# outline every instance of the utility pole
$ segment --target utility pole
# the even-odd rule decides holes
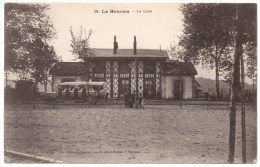
[[[242,43],[241,41],[239,42],[240,46],[240,51],[239,56],[240,54],[241,72],[241,94],[240,92],[241,98],[241,119],[242,141],[242,157],[243,163],[246,163],[246,131],[245,110],[245,78],[243,54],[243,50]],[[241,18],[238,23],[239,36],[238,37],[240,38],[239,41],[242,37],[242,35],[244,31],[243,28],[243,21]]]
[[[180,98],[179,96],[180,100],[180,106],[182,110],[182,103],[183,89],[182,91],[183,83],[181,74],[182,72],[182,67],[180,64],[179,78],[179,84]]]
[[[135,107],[138,108],[138,101],[137,103],[138,99],[137,101],[138,97],[138,62],[136,57],[135,60],[135,67],[136,75],[135,73],[136,77],[135,75],[136,81],[135,85],[136,83],[136,89],[135,92],[136,90],[135,97]]]
[[[255,78],[254,80],[255,76],[254,72],[253,70],[253,75],[252,79],[253,83],[253,89],[252,93],[253,101],[253,109],[255,109],[255,96],[254,92],[255,88],[254,89],[255,83]]]
[[[245,79],[244,74],[244,62],[242,52],[241,54],[241,58],[240,56],[241,60],[241,118],[242,134],[241,132],[242,136],[242,155],[243,163],[246,163],[246,135],[245,118],[245,94],[244,90],[245,84],[244,77]]]
[[[239,6],[237,6],[236,28],[235,53],[234,58],[233,73],[232,92],[231,98],[230,115],[230,122],[229,141],[228,161],[230,163],[234,163],[235,144],[236,124],[236,107],[239,89],[240,83],[240,57],[242,49],[241,36],[241,32],[239,16]]]
[[[6,89],[8,84],[7,81],[8,83],[8,73],[6,71],[5,76],[6,79],[4,80],[6,80],[5,85]]]

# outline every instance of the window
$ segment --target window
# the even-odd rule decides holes
[[[120,78],[129,78],[130,74],[129,76],[129,73],[122,73],[124,74],[120,74]]]
[[[144,97],[148,99],[152,99],[153,98],[155,94],[154,85],[152,80],[145,80],[144,83]]]
[[[129,80],[122,80],[122,84],[125,85],[129,85]]]
[[[120,79],[119,82],[119,97],[123,97],[126,92],[130,91],[130,80],[128,79]]]
[[[95,73],[94,76],[96,78],[104,78],[104,73]]]
[[[145,74],[145,78],[154,78],[154,74]]]
[[[145,84],[148,85],[152,85],[152,81],[145,81]]]

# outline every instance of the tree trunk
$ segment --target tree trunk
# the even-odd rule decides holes
[[[44,74],[44,91],[47,92],[47,76],[48,75]]]
[[[5,76],[5,88],[7,88],[8,82],[8,73],[6,71]]]
[[[36,80],[33,86],[32,94],[31,95],[32,103],[32,107],[35,108],[35,102],[37,90],[38,81]]]
[[[241,38],[241,34],[240,27],[238,24],[239,19],[238,21],[237,19],[237,31],[235,49],[234,61],[233,70],[233,74],[232,91],[230,111],[230,122],[229,141],[229,142],[228,163],[234,163],[235,145],[236,123],[236,109],[237,97],[239,89],[240,79],[240,52],[242,48],[242,44],[240,38]]]
[[[54,92],[54,86],[53,83],[54,85],[53,78],[53,74],[52,77],[51,82],[52,92]]]
[[[180,82],[179,80],[180,84],[179,83],[180,89],[179,87],[180,91],[180,106],[182,110],[182,97],[183,95],[182,90],[183,92],[182,87],[182,83],[183,85],[181,74],[179,77]]]
[[[230,85],[229,98],[230,99],[229,103],[230,101],[230,107],[231,105],[231,101],[232,99],[231,98],[232,94],[231,96],[232,92],[232,82],[231,80]]]
[[[44,81],[44,89],[46,93],[47,91],[47,83],[48,82]]]
[[[235,143],[236,123],[236,109],[237,97],[239,89],[239,80],[240,74],[239,76],[240,71],[239,66],[239,55],[238,51],[236,51],[234,61],[234,65],[232,89],[231,101],[230,112],[230,124],[229,141],[229,145],[228,162],[230,163],[234,163]],[[238,50],[238,44],[236,44],[236,50]]]
[[[241,118],[242,134],[241,132],[242,136],[242,155],[243,163],[246,163],[246,136],[245,119],[245,97],[244,99],[245,95],[244,88],[245,84],[244,79],[244,62],[242,53],[240,53],[241,55],[240,54],[241,58],[240,56],[241,62]]]
[[[254,95],[255,87],[254,89],[255,85],[254,72],[253,73],[253,78],[252,76],[253,84],[253,90],[252,95],[253,99],[252,97],[253,101],[253,109],[255,109],[255,93]]]
[[[86,67],[86,82],[90,82],[91,78],[90,64],[89,64],[88,60],[84,60],[87,62],[85,62],[86,64],[85,69]],[[87,99],[86,99],[88,103],[88,104],[89,109],[91,105],[90,102],[90,87],[88,84],[87,89]]]
[[[219,84],[219,63],[217,59],[215,61],[215,66],[216,70],[215,68],[216,78],[216,93],[217,97],[216,97],[218,101],[220,99],[220,95]]]

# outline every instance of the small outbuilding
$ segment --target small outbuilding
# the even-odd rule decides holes
[[[162,88],[162,98],[164,99],[168,99],[181,100],[179,99],[187,100],[191,100],[195,98],[195,83],[196,83],[195,79],[195,75],[197,75],[197,71],[196,70],[191,62],[182,62],[173,60],[169,60],[164,63],[162,70],[162,76],[161,80]]]

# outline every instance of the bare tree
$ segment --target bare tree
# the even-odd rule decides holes
[[[72,49],[71,51],[74,56],[75,54],[77,58],[82,60],[84,64],[84,72],[86,80],[92,79],[92,75],[93,59],[94,55],[92,50],[90,46],[89,47],[89,42],[92,32],[90,29],[87,36],[86,30],[82,28],[82,25],[80,28],[80,31],[77,35],[73,32],[72,27],[70,27],[70,31],[72,39],[71,41],[71,45]]]

